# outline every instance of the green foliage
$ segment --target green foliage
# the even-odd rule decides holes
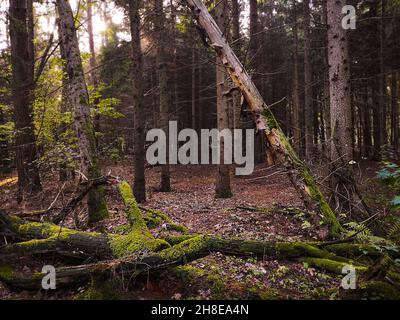
[[[116,110],[115,107],[121,104],[121,100],[113,97],[103,98],[103,92],[108,88],[103,85],[99,85],[95,87],[92,86],[88,86],[89,94],[89,102],[92,107],[91,110],[92,116],[98,115],[107,117],[115,119],[125,117],[124,115]]]
[[[400,209],[400,169],[399,165],[391,162],[384,162],[381,170],[377,172],[377,177],[381,184],[388,188],[391,193],[394,193],[394,197],[389,202],[390,206],[395,210]]]
[[[14,126],[14,122],[7,122],[3,124],[0,124],[0,142],[11,142],[12,138],[13,138]]]

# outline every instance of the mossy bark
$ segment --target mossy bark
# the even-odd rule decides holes
[[[347,243],[343,244],[326,245],[316,242],[279,242],[233,239],[215,236],[199,235],[190,235],[172,236],[163,240],[154,238],[148,229],[134,198],[130,186],[126,183],[121,183],[119,188],[125,204],[130,227],[128,235],[105,234],[72,230],[48,223],[26,222],[16,217],[9,217],[0,212],[0,232],[9,231],[21,238],[27,239],[27,241],[5,245],[0,250],[0,257],[14,254],[18,256],[28,254],[40,253],[46,250],[53,252],[60,250],[75,252],[80,252],[98,260],[94,264],[57,268],[57,285],[69,285],[73,282],[87,281],[92,275],[99,275],[110,276],[116,272],[128,273],[135,276],[143,272],[153,272],[185,264],[189,262],[206,256],[213,252],[220,252],[227,255],[246,256],[253,256],[263,259],[281,259],[307,262],[311,266],[333,273],[340,273],[344,265],[353,265],[362,273],[366,273],[368,267],[360,263],[358,258],[370,255],[375,260],[378,256],[377,248],[371,246]],[[0,281],[12,286],[31,289],[40,287],[41,274],[36,273],[24,275],[4,265],[0,270]],[[396,257],[396,251],[388,250],[386,254]],[[397,282],[398,278],[390,276]]]

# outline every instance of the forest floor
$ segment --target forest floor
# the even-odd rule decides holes
[[[232,178],[233,197],[229,199],[214,199],[214,188],[216,167],[204,166],[171,166],[171,175],[172,191],[168,193],[157,192],[161,167],[154,167],[146,170],[148,200],[142,207],[162,210],[176,223],[184,225],[193,233],[203,233],[250,239],[285,241],[305,240],[312,241],[318,238],[316,231],[305,219],[303,214],[285,214],[271,210],[267,212],[251,211],[255,207],[260,208],[302,207],[302,202],[288,180],[287,176],[274,166],[258,165],[251,176]],[[342,277],[322,272],[301,263],[271,260],[259,261],[253,258],[240,258],[214,253],[207,257],[157,275],[151,275],[145,279],[138,279],[130,291],[122,290],[118,297],[130,299],[324,299],[334,299],[337,295]],[[17,186],[13,175],[0,177],[0,208],[11,214],[17,214],[47,208],[60,193],[52,208],[56,211],[64,206],[74,194],[76,182],[71,181],[64,185],[57,180],[57,175],[49,173],[44,183],[43,191],[26,199],[18,204],[15,198]],[[115,188],[107,187],[107,197],[111,218],[87,229],[85,225],[85,206],[81,206],[74,215],[68,217],[63,225],[74,228],[78,227],[85,230],[98,230],[120,233],[127,223],[122,202]],[[0,299],[71,299],[79,292],[84,290],[85,286],[68,290],[57,290],[47,293],[41,292],[12,292],[0,284]],[[104,172],[132,182],[133,171],[128,160],[124,160],[117,163],[109,162],[103,164]],[[377,163],[367,162],[359,166],[358,175],[364,189],[368,186],[369,192],[373,192],[370,182],[377,169]],[[40,258],[19,260],[20,268],[29,269],[44,263]],[[155,235],[160,236],[167,232],[162,226],[152,230]]]

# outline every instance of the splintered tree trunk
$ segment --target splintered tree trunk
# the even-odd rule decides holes
[[[294,49],[293,56],[293,69],[294,67],[293,74],[293,103],[292,124],[292,128],[294,144],[295,149],[297,153],[301,153],[301,133],[300,110],[299,85],[299,73],[298,50],[298,34],[297,19],[296,0],[293,0],[294,15],[293,34]]]
[[[134,140],[134,171],[133,192],[138,202],[142,202],[146,201],[145,174],[145,113],[142,109],[143,93],[142,82],[143,66],[141,45],[140,32],[140,17],[139,12],[141,1],[131,0],[129,3],[129,15],[131,35],[132,57],[132,88],[133,106],[134,128],[135,135]]]
[[[308,209],[319,211],[323,216],[325,223],[329,225],[334,236],[338,236],[343,229],[337,220],[335,215],[327,203],[325,198],[318,187],[316,182],[310,171],[298,157],[280,127],[271,111],[266,104],[246,71],[224,38],[221,31],[216,23],[211,16],[201,0],[185,0],[192,12],[193,16],[208,35],[212,46],[221,60],[232,79],[235,86],[239,88],[247,102],[252,113],[258,130],[262,132],[266,137],[275,155],[285,167],[290,178],[294,186],[299,193]]]
[[[41,190],[40,178],[37,163],[36,141],[34,132],[33,115],[34,68],[34,61],[32,29],[32,10],[28,4],[32,5],[32,3],[25,0],[11,0],[9,11],[9,24],[11,48],[12,82],[12,97],[14,108],[14,113],[15,129],[16,163],[18,175],[18,186],[19,192]]]
[[[241,48],[240,25],[240,6],[238,0],[233,0],[232,3],[232,41],[237,49],[239,53]],[[241,120],[241,94],[239,90],[234,90],[232,93],[232,101],[234,110],[233,113],[233,127],[236,129],[242,129]]]
[[[159,96],[160,118],[160,126],[167,136],[167,143],[169,138],[168,135],[169,107],[168,74],[167,65],[166,49],[167,45],[166,41],[165,25],[166,21],[163,6],[163,0],[155,0],[155,14],[156,12],[155,20],[156,36],[157,58],[159,81]],[[162,166],[161,171],[161,179],[160,190],[164,192],[168,192],[171,190],[170,177],[170,171],[168,163]]]
[[[82,173],[87,179],[92,180],[101,177],[101,171],[99,166],[93,124],[90,115],[89,100],[82,64],[74,19],[72,11],[68,1],[64,0],[57,0],[57,6],[60,22],[61,34],[66,56],[67,72],[69,78],[70,100],[74,113],[74,126],[78,139],[80,155],[80,169]],[[108,212],[102,187],[98,187],[89,192],[88,199],[89,223],[96,222],[108,216]]]
[[[311,53],[311,44],[310,21],[310,6],[309,0],[303,0],[304,12],[304,94],[305,126],[305,153],[307,159],[311,159],[313,155],[313,139],[314,135],[313,130],[313,112],[312,89],[312,76]]]
[[[228,80],[229,76],[224,67],[221,58],[217,55],[216,62],[217,109],[217,126],[219,131],[229,128],[229,105],[232,101],[228,94],[230,88]],[[232,196],[232,193],[230,183],[230,164],[224,164],[224,148],[226,141],[221,137],[220,150],[220,163],[218,167],[218,173],[215,190],[215,194],[216,198],[228,198]],[[215,9],[216,21],[220,28],[225,31],[225,34],[228,34],[229,30],[227,22],[228,5],[227,0],[217,1]]]

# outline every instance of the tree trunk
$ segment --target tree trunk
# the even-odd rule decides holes
[[[242,44],[240,33],[240,15],[241,9],[238,0],[232,0],[232,43],[234,43],[234,47],[237,48],[236,52],[241,53],[241,42]],[[234,129],[242,129],[241,120],[241,94],[239,90],[235,90],[232,92],[233,112],[233,125]]]
[[[368,86],[369,85],[365,86],[365,98],[363,99],[362,114],[362,122],[363,138],[364,152],[363,150],[364,155],[368,158],[370,158],[372,149],[371,128],[371,114],[370,110],[371,110],[370,106],[371,106],[369,94]]]
[[[59,47],[63,73],[62,80],[61,98],[60,105],[60,112],[64,115],[67,111],[71,111],[69,109],[70,102],[69,97],[69,84],[67,72],[66,55],[65,47],[63,41],[60,22],[58,19],[57,26],[59,42]],[[59,168],[59,181],[67,181],[68,175],[66,156],[64,156],[61,160]],[[61,123],[58,134],[60,135],[65,132],[65,123]]]
[[[87,12],[86,10],[87,18],[87,29],[89,41],[89,46],[90,56],[89,60],[90,78],[90,83],[93,87],[95,91],[98,86],[98,80],[96,66],[96,56],[94,40],[93,29],[93,15],[92,10],[94,4],[92,0],[87,0]],[[94,128],[95,132],[100,132],[100,116],[98,113],[98,106],[99,100],[97,97],[94,101],[93,106],[96,110],[94,118]],[[96,141],[96,147],[99,147],[99,140],[95,135]]]
[[[226,93],[230,91],[229,76],[224,67],[222,60],[217,55],[216,62],[216,76],[217,98],[217,127],[220,132],[224,129],[230,129],[229,118],[229,104],[232,103],[232,96]],[[225,143],[228,143],[221,137],[220,148],[220,164],[218,166],[218,174],[216,182],[215,193],[216,198],[227,198],[232,197],[232,194],[230,182],[231,166],[224,163],[224,157]],[[228,4],[227,0],[217,1],[215,9],[216,21],[221,30],[224,30],[226,37],[229,33],[228,20]]]
[[[280,127],[270,109],[265,103],[258,90],[242,65],[224,38],[220,29],[211,16],[201,0],[186,0],[186,2],[193,13],[194,17],[207,34],[214,49],[231,77],[234,84],[242,93],[247,102],[252,114],[258,130],[265,135],[277,159],[284,165],[293,184],[309,210],[319,211],[322,215],[325,223],[329,225],[334,236],[338,236],[343,229],[337,220],[333,212],[327,203],[310,171],[298,157]]]
[[[293,144],[295,149],[297,153],[301,153],[301,134],[300,111],[299,84],[298,46],[298,36],[297,17],[296,2],[297,1],[293,0],[294,17],[293,32],[293,42],[294,46],[293,59],[293,87],[292,91],[293,99],[292,127],[293,135]]]
[[[74,112],[74,125],[78,140],[80,155],[80,168],[81,172],[89,181],[100,177],[101,173],[96,149],[95,134],[92,121],[90,117],[89,99],[83,70],[76,30],[74,17],[69,3],[65,0],[57,0],[57,6],[60,22],[62,37],[66,55],[67,71],[69,79],[70,99]],[[104,191],[102,187],[98,187],[90,192],[88,196],[88,207],[89,223],[97,222],[108,216],[107,206],[104,197]]]
[[[311,266],[330,272],[340,274],[345,265],[353,265],[359,274],[367,273],[375,265],[370,266],[357,262],[361,256],[380,261],[385,254],[387,259],[395,259],[399,257],[398,250],[387,250],[366,244],[341,243],[337,244],[310,242],[285,242],[232,239],[217,236],[193,235],[170,236],[164,239],[157,239],[152,236],[136,203],[128,184],[123,181],[118,187],[125,205],[125,211],[130,226],[128,235],[105,234],[72,230],[47,223],[27,223],[17,217],[9,217],[0,211],[0,231],[11,233],[25,241],[14,243],[8,243],[0,248],[0,260],[9,261],[22,256],[39,254],[44,255],[49,254],[54,262],[54,255],[62,257],[71,257],[83,261],[89,257],[96,262],[89,264],[57,268],[57,286],[68,286],[75,282],[87,281],[91,276],[101,274],[112,276],[120,272],[136,275],[143,273],[155,272],[193,261],[206,256],[213,252],[236,256],[257,257],[261,259],[290,260],[307,263]],[[0,281],[13,288],[40,289],[43,275],[39,273],[22,273],[4,264],[0,269]],[[389,282],[396,285],[399,279],[388,272]]]
[[[253,81],[258,88],[261,88],[262,84],[262,79],[256,69],[260,67],[260,62],[262,53],[260,51],[260,40],[258,8],[258,4],[257,0],[249,0],[250,20],[249,22],[250,26],[250,40],[249,46],[248,55],[249,64],[251,68],[251,77]],[[257,134],[255,138],[255,158],[256,162],[261,163],[266,159],[271,159],[270,155],[267,153],[266,157],[264,157],[265,148],[264,143],[264,139],[261,134]]]
[[[140,32],[141,25],[139,11],[141,5],[141,1],[133,0],[129,2],[129,17],[131,34],[132,58],[132,87],[133,109],[134,130],[135,134],[134,141],[134,171],[133,192],[138,202],[142,202],[146,201],[145,163],[145,113],[142,108],[143,94],[142,79],[143,71],[143,67]]]
[[[380,123],[379,127],[381,132],[380,134],[381,140],[381,146],[388,144],[387,125],[387,108],[386,106],[387,88],[385,70],[385,54],[384,50],[385,44],[385,22],[384,18],[385,14],[385,0],[377,1],[380,2],[381,8],[381,13],[380,26],[379,28],[380,32],[379,37],[380,35],[380,43],[379,66],[380,73],[379,78],[379,99],[380,119]]]
[[[333,189],[338,191],[336,199],[338,203],[344,204],[347,208],[350,204],[351,196],[345,191],[350,189],[348,180],[351,175],[351,167],[349,163],[353,158],[352,119],[351,99],[350,90],[350,76],[347,31],[343,29],[341,24],[342,16],[342,8],[345,4],[345,1],[327,0],[328,26],[328,52],[330,88],[330,109],[332,134],[331,159],[336,174],[331,174],[331,184]]]
[[[193,42],[192,47],[192,68],[191,73],[192,71],[192,77],[191,82],[192,80],[191,87],[191,125],[192,129],[196,130],[197,129],[196,122],[196,115],[197,95],[197,89],[196,85],[197,79],[197,54],[195,45]]]
[[[325,151],[325,155],[328,160],[330,157],[331,135],[330,110],[330,94],[329,73],[328,52],[328,48],[327,41],[328,43],[327,32],[327,12],[326,1],[328,0],[323,0],[322,7],[323,5],[323,15],[322,20],[323,18],[324,32],[324,42],[326,45],[323,56],[324,69],[323,80],[324,81],[323,88],[323,116],[322,116],[324,124],[325,140],[324,138],[325,143],[324,147]]]
[[[20,0],[10,0],[9,21],[11,48],[12,82],[12,97],[14,108],[16,158],[16,163],[18,175],[18,189],[21,194],[25,191],[31,192],[41,190],[41,186],[37,160],[36,140],[34,132],[33,116],[34,86],[34,63],[33,40],[32,36],[33,28],[33,23],[32,8],[29,8],[29,4],[32,5],[32,1]]]
[[[392,109],[391,120],[391,138],[392,144],[396,152],[400,151],[399,150],[399,139],[400,141],[399,132],[399,115],[398,92],[398,84],[397,73],[396,71],[392,71],[391,80],[391,105]]]
[[[313,140],[314,135],[313,128],[313,112],[312,89],[312,75],[311,52],[311,43],[310,20],[310,6],[309,0],[303,0],[304,14],[304,109],[305,113],[304,117],[305,121],[305,151],[306,159],[312,159],[314,151]]]
[[[169,100],[168,81],[167,58],[166,47],[167,49],[165,26],[166,21],[163,6],[163,0],[155,0],[155,24],[157,56],[158,73],[159,81],[159,96],[160,118],[160,127],[165,132],[167,139],[167,144],[168,146],[169,110]],[[167,160],[167,164],[161,166],[161,177],[160,190],[163,192],[167,192],[171,191],[170,176],[170,169]]]

